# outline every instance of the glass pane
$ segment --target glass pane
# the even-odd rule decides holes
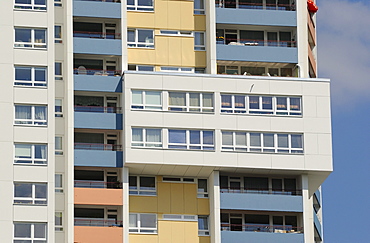
[[[194,37],[195,45],[203,45],[205,44],[204,33],[200,32],[194,32],[195,36]]]
[[[260,133],[250,133],[250,140],[251,146],[261,146],[261,142]]]
[[[135,227],[139,226],[137,224],[137,214],[129,214],[129,227]]]
[[[140,215],[141,227],[153,228],[156,228],[156,215],[154,214],[142,214]]]
[[[290,98],[290,110],[299,111],[301,110],[300,103],[300,98]]]
[[[55,33],[54,31],[55,35],[55,38],[61,38],[61,26],[55,26]]]
[[[58,188],[62,187],[62,174],[55,174],[55,187],[60,187]]]
[[[17,105],[15,107],[15,118],[18,119],[31,119],[31,111],[32,107],[31,106],[27,106]]]
[[[44,30],[40,30],[36,29],[35,31],[34,29],[35,35],[35,43],[46,43],[46,31]]]
[[[154,71],[154,67],[152,66],[137,66],[137,70],[140,71]]]
[[[142,97],[142,91],[132,91],[132,103],[135,104],[143,104]]]
[[[35,120],[46,120],[47,116],[46,118],[46,106],[35,106]]]
[[[264,147],[274,147],[274,134],[263,134],[264,142]]]
[[[272,110],[272,97],[262,97],[262,108],[265,109]]]
[[[31,81],[31,70],[33,70],[29,67],[15,67],[15,79],[18,80]]]
[[[159,129],[147,129],[146,132],[146,142],[161,142],[161,130]]]
[[[55,150],[62,150],[62,137],[55,137]]]
[[[275,98],[277,99],[277,110],[287,110],[287,98],[285,97],[279,97]]]
[[[189,96],[190,100],[189,101],[190,106],[195,106],[199,107],[200,105],[200,94],[198,93],[190,93]]]
[[[186,106],[186,93],[173,92],[169,92],[169,105],[174,106]]]
[[[190,131],[190,144],[200,144],[200,131]]]
[[[33,146],[35,147],[35,158],[38,159],[46,159],[46,145],[37,145]]]
[[[15,184],[14,185],[14,196],[17,197],[32,197],[32,184],[30,183],[17,183]]]
[[[143,129],[139,128],[132,128],[132,141],[138,141],[143,142]]]
[[[130,42],[135,42],[135,30],[127,30],[127,41]]]
[[[246,137],[246,133],[240,133],[239,132],[235,133],[236,146],[237,145],[246,146],[247,144]]]
[[[149,190],[155,190],[155,177],[147,177],[141,176],[140,179],[140,189]]]
[[[250,96],[249,99],[249,108],[252,109],[259,109],[259,97],[257,96]]]
[[[198,216],[198,229],[201,230],[208,230],[208,217],[206,216]]]
[[[228,145],[232,146],[233,144],[233,133],[231,132],[222,132],[222,145]]]
[[[236,96],[234,97],[235,101],[235,108],[245,108],[245,96]]]
[[[291,147],[294,148],[303,148],[302,141],[302,135],[291,135]]]
[[[205,192],[209,191],[207,189],[207,179],[198,179],[198,192]]]
[[[46,238],[46,224],[34,224],[34,237],[37,238]]]
[[[35,198],[41,198],[45,199],[46,198],[47,188],[47,184],[35,184]]]
[[[194,0],[194,9],[204,9],[204,0]]]
[[[32,146],[28,144],[16,144],[15,147],[15,157],[18,158],[31,158],[31,148]]]
[[[278,134],[278,147],[281,148],[288,148],[289,144],[288,143],[288,135],[286,134]]]
[[[203,94],[203,107],[213,107],[213,95],[211,94]]]
[[[153,1],[151,0],[138,0],[138,6],[153,6]]]
[[[184,130],[169,130],[169,143],[186,143],[186,131]]]
[[[221,95],[221,104],[222,108],[231,108],[232,101],[231,100],[232,96],[230,95]]]
[[[55,225],[58,226],[62,226],[62,212],[55,212]]]
[[[161,92],[158,92],[146,91],[146,104],[155,105],[161,105]]]
[[[138,30],[138,42],[145,43],[154,43],[153,36],[153,30]]]
[[[31,42],[31,29],[24,29],[16,28],[15,31],[15,42]]]
[[[46,80],[46,69],[44,68],[35,68],[35,81],[41,81],[45,82]]]
[[[212,145],[214,144],[213,131],[203,131],[203,144],[207,144]]]
[[[58,62],[56,62],[55,65],[55,75],[62,75],[62,63]]]
[[[14,226],[14,237],[20,237],[31,238],[31,224],[23,223],[15,223]]]

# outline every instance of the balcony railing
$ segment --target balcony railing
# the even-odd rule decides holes
[[[121,114],[122,112],[122,108],[120,107],[111,107],[93,106],[74,106],[74,111],[77,112],[86,112],[103,113],[116,113]]]
[[[271,226],[272,225],[256,224],[257,225],[249,224],[221,224],[221,231],[242,231],[257,232],[278,233],[303,233],[303,227],[283,226],[279,225],[275,225]]]
[[[108,144],[90,143],[74,143],[74,149],[89,150],[97,150],[114,151],[122,151],[122,145]]]
[[[267,40],[247,39],[236,39],[220,37],[216,37],[216,44],[232,45],[243,46],[262,46],[281,47],[297,47],[297,45],[296,41],[287,41]]]
[[[221,187],[220,192],[223,193],[242,193],[261,194],[281,195],[301,196],[302,194],[302,190],[273,190],[269,189],[253,188],[227,188]]]
[[[296,11],[296,7],[295,4],[272,4],[254,3],[250,3],[243,1],[231,1],[217,0],[215,1],[217,9],[218,8],[228,8],[247,9],[268,10],[292,11]]]
[[[121,3],[121,0],[78,0],[81,1],[86,1],[101,2],[106,2],[117,3]]]
[[[119,33],[114,33],[100,32],[96,32],[78,31],[74,31],[73,33],[73,37],[91,38],[100,39],[121,39],[121,34]]]
[[[95,181],[79,180],[75,180],[74,183],[74,187],[79,188],[96,188],[115,189],[122,189],[122,183],[117,181],[118,182],[111,182]]]
[[[122,71],[120,70],[113,70],[95,69],[86,69],[85,67],[81,66],[79,67],[74,69],[74,74],[79,75],[90,75],[107,76],[121,76]]]
[[[113,219],[104,220],[102,219],[98,219],[80,218],[75,218],[74,221],[74,225],[77,226],[86,226],[105,227],[123,227],[122,221],[120,221]]]

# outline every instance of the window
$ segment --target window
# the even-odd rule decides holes
[[[208,216],[200,215],[198,217],[198,235],[201,236],[209,236],[209,229]]]
[[[129,232],[132,233],[137,233],[156,234],[157,232],[157,215],[155,214],[142,214],[130,213],[129,216]]]
[[[47,124],[47,107],[45,106],[22,105],[21,105],[15,105],[15,119],[14,124],[17,125],[23,125],[42,126],[46,126]]]
[[[197,216],[195,215],[189,215],[173,214],[163,214],[162,216],[162,220],[179,221],[197,221]]]
[[[47,163],[47,147],[46,145],[38,144],[15,144],[15,156],[14,163],[17,164],[25,164],[42,165],[46,165]]]
[[[170,129],[172,130],[168,130],[169,137],[168,148],[177,149],[181,149],[202,150],[214,150],[214,132],[212,131],[190,130],[174,130]]]
[[[154,32],[153,30],[143,29],[128,29],[127,32],[127,37],[128,47],[151,48],[154,48]]]
[[[46,243],[47,241],[47,232],[46,223],[30,223],[18,222],[14,222],[14,239],[13,243]]]
[[[55,99],[55,117],[63,117],[62,106],[62,99]]]
[[[253,132],[249,133],[245,132],[234,132],[222,131],[222,150],[225,151],[252,152],[277,153],[303,153],[303,135],[299,134],[285,134],[263,133],[257,133]],[[247,141],[249,137],[249,146],[247,146]]]
[[[55,80],[63,80],[63,74],[62,63],[60,62],[55,62]]]
[[[136,11],[154,11],[153,0],[127,0],[127,10]]]
[[[14,47],[21,48],[35,48],[46,49],[47,46],[46,41],[46,29],[41,29],[21,28],[15,28],[15,42]]]
[[[57,43],[62,43],[62,27],[60,25],[56,25],[55,27],[54,34],[54,42]]]
[[[205,68],[195,68],[195,73],[205,73],[206,72]]]
[[[129,64],[128,66],[128,70],[137,71],[150,71],[150,72],[154,71],[154,66],[142,65],[137,65]]]
[[[143,176],[129,176],[129,194],[132,195],[156,195],[156,182],[155,177]]]
[[[131,108],[134,109],[138,109],[157,110],[162,110],[162,92],[158,91],[142,91],[132,90],[132,103]]]
[[[205,14],[204,0],[194,0],[194,14]]]
[[[14,7],[15,9],[28,10],[45,10],[47,9],[46,4],[46,0],[15,0],[15,3]]]
[[[60,136],[56,136],[55,139],[55,155],[63,155],[63,150],[62,137]]]
[[[273,114],[272,97],[260,96],[249,96],[249,113],[252,114]]]
[[[301,106],[301,98],[295,97],[276,97],[276,114],[281,115],[302,115]]]
[[[135,147],[162,147],[162,133],[161,129],[138,128],[132,128],[132,143],[131,145]]]
[[[194,32],[194,50],[205,50],[205,33],[203,32]]]
[[[160,30],[160,34],[162,35],[175,36],[180,36],[191,37],[193,36],[193,32],[192,31],[188,31],[172,30]]]
[[[42,205],[46,205],[47,203],[47,184],[45,183],[14,183],[14,204],[29,204]]]
[[[58,232],[63,231],[63,216],[62,212],[55,212],[55,231]]]
[[[198,179],[197,197],[200,198],[208,198],[208,190],[207,179]]]
[[[47,85],[47,68],[45,67],[40,67],[20,66],[15,66],[15,80],[14,85],[17,86],[21,86],[42,87],[46,87]]]
[[[213,106],[213,94],[211,93],[195,93],[175,92],[169,92],[169,110],[172,111],[196,112],[212,112],[214,111]]]
[[[62,0],[54,0],[54,6],[58,7],[62,7]]]
[[[55,192],[58,193],[63,193],[63,178],[62,174],[55,174]]]
[[[194,73],[194,68],[188,67],[175,67],[165,66],[167,67],[162,66],[161,68],[160,66],[160,71],[163,72],[179,72],[190,73]]]

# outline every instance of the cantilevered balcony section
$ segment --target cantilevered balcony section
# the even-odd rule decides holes
[[[121,0],[74,0],[73,3],[73,16],[86,17],[109,18],[121,18]]]
[[[303,212],[302,191],[297,188],[297,182],[295,178],[273,178],[263,177],[241,176],[232,176],[222,175],[220,178],[220,199],[221,209],[248,210],[278,211],[291,212]]]
[[[75,128],[99,129],[122,130],[123,125],[123,121],[122,108],[118,106],[118,97],[110,95],[111,96],[95,96],[79,95],[75,95],[74,100],[74,124]]]
[[[254,29],[250,26],[246,29],[231,28],[227,25],[218,25],[216,32],[216,52],[218,61],[255,62],[278,63],[298,63],[298,52],[296,40],[296,28],[281,28],[263,29],[261,26],[259,30]]]
[[[74,155],[74,166],[83,166],[106,167],[123,167],[123,156],[122,145],[119,144],[118,135],[114,133],[95,133],[79,132],[75,132]]]

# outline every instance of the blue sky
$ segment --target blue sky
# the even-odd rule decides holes
[[[329,77],[331,82],[333,142],[334,171],[323,184],[324,224],[324,235],[325,243],[365,243],[370,242],[370,224],[369,220],[370,212],[370,177],[370,110],[369,106],[370,102],[370,0],[318,0],[319,10],[317,16],[319,77]]]

